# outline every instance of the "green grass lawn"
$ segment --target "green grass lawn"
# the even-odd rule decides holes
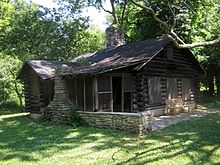
[[[29,119],[26,113],[13,113],[9,110],[0,110],[0,138],[0,164],[37,164],[41,165],[48,164],[54,165],[59,164],[141,164],[180,164],[220,164],[220,113],[193,120],[180,123],[169,127],[163,131],[151,133],[147,135],[140,137],[122,132],[109,130],[89,128],[82,127],[74,128],[70,126],[61,125],[57,125],[38,120]]]
[[[220,97],[215,97],[211,96],[213,97],[206,97],[201,99],[199,105],[200,106],[208,108],[216,108],[220,109]]]

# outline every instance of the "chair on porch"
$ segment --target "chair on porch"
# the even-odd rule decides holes
[[[174,115],[181,112],[185,109],[184,106],[184,101],[180,98],[176,99],[167,99],[166,102],[165,113],[167,114]]]

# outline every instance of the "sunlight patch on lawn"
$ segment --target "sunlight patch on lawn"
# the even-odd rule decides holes
[[[31,113],[17,113],[15,114],[1,115],[0,114],[0,119],[5,119],[15,117],[21,116],[25,116]]]

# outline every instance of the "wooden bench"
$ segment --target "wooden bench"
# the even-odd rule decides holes
[[[176,99],[167,99],[166,102],[165,113],[168,114],[174,115],[183,111],[184,109],[184,103],[182,99],[180,98]]]

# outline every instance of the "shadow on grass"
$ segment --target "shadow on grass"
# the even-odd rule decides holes
[[[220,97],[218,96],[212,96],[208,97],[204,97],[200,99],[199,105],[200,105],[207,108],[215,108],[220,109]]]
[[[73,128],[73,127],[60,124],[55,124],[46,122],[43,120],[32,120],[26,115],[21,116],[11,115],[11,117],[7,116],[0,121],[0,161],[6,161],[12,159],[18,159],[22,161],[38,161],[43,158],[51,156],[55,153],[63,150],[67,150],[76,148],[81,146],[86,143],[96,143],[101,140],[102,142],[102,137],[106,142],[107,146],[109,141],[113,145],[119,143],[120,137],[124,135],[124,134],[117,131],[112,131],[100,129],[88,128],[81,127]],[[118,139],[114,139],[117,135]],[[39,156],[32,156],[37,154]]]
[[[212,115],[199,119],[195,119],[190,121],[186,121],[169,127],[163,131],[159,132],[155,132],[145,136],[142,141],[139,145],[139,150],[143,150],[140,152],[135,152],[133,156],[126,160],[117,164],[129,164],[135,162],[139,164],[144,164],[153,162],[173,159],[175,161],[169,164],[176,164],[179,162],[186,160],[187,164],[220,164],[220,113]],[[145,142],[147,141],[154,141],[150,145]]]
[[[20,106],[15,102],[9,102],[7,103],[0,103],[0,116],[3,115],[12,114],[19,113],[20,112],[19,108],[20,110]],[[24,111],[24,106],[23,109]]]
[[[43,158],[52,156],[53,154],[76,148],[84,150],[86,149],[92,152],[98,152],[107,150],[111,153],[111,157],[106,157],[106,162],[112,162],[115,164],[144,164],[152,162],[159,162],[165,160],[180,159],[188,164],[195,164],[200,163],[213,164],[216,162],[220,162],[219,158],[220,156],[220,113],[212,115],[199,119],[180,123],[169,127],[163,131],[151,133],[143,137],[139,137],[121,132],[101,129],[87,128],[81,127],[75,128],[68,126],[51,124],[40,120],[32,120],[25,116],[14,116],[7,118],[3,118],[3,121],[0,121],[0,161],[8,161],[13,159],[17,159],[24,161],[38,162]],[[94,144],[88,148],[83,148],[83,144]],[[83,151],[81,154],[82,157],[86,155]],[[175,162],[169,164],[175,164]]]

